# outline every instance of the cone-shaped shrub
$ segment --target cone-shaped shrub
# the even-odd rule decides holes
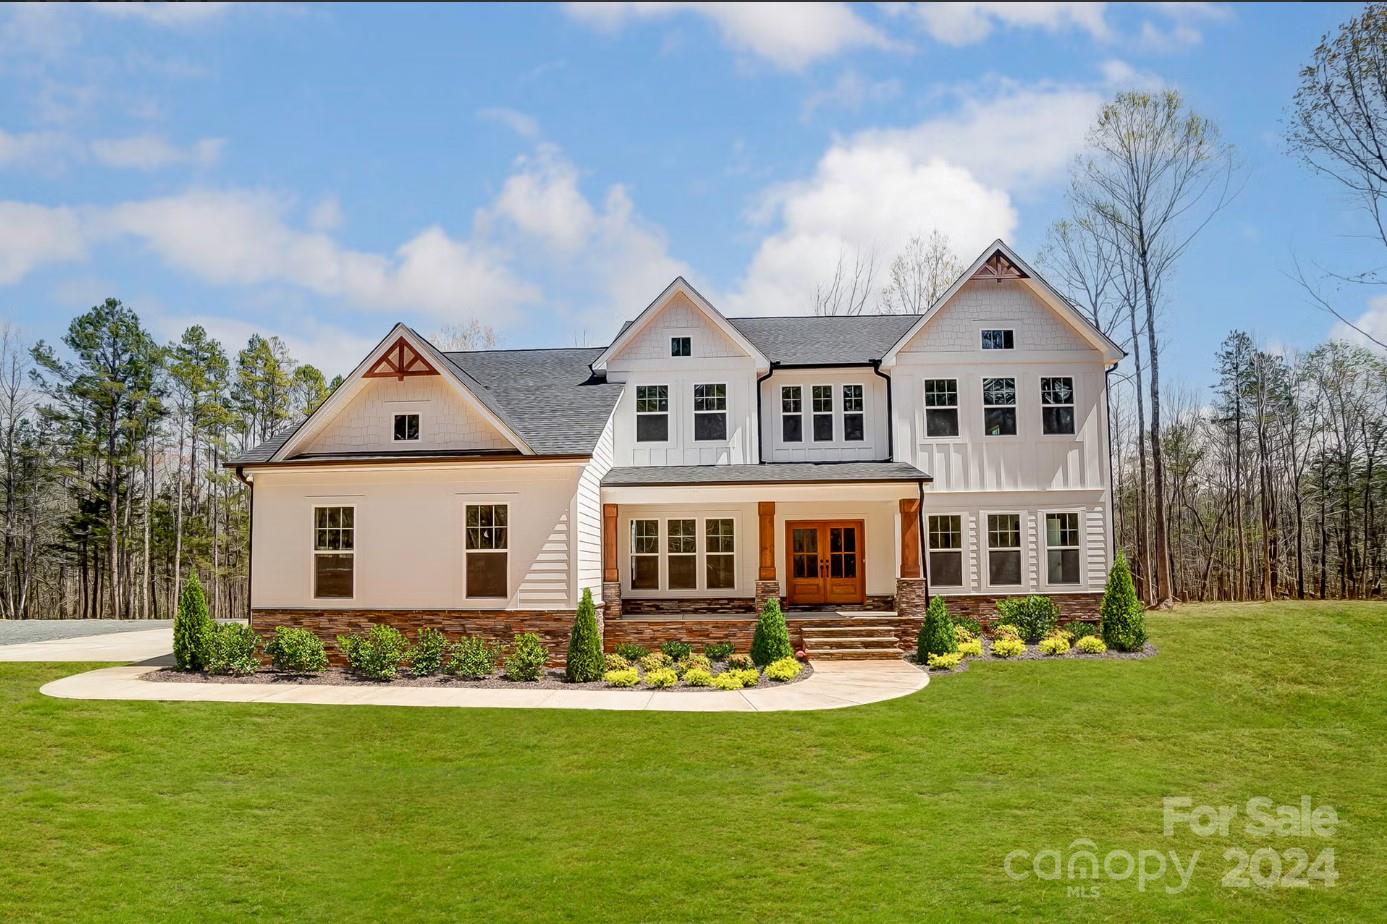
[[[917,661],[921,664],[927,664],[930,655],[945,655],[957,651],[957,637],[943,597],[935,596],[931,598],[924,617],[917,644]]]
[[[1120,552],[1110,572],[1100,609],[1103,640],[1108,647],[1123,651],[1133,651],[1143,648],[1147,637],[1144,622],[1144,610],[1137,597],[1128,565],[1124,555]]]
[[[595,613],[595,607],[590,589],[584,588],[571,634],[567,653],[566,676],[570,682],[589,682],[601,679],[604,671],[604,659],[602,651],[602,640]]]
[[[206,669],[207,655],[213,624],[209,614],[205,596],[196,573],[191,571],[181,593],[174,623],[173,634],[175,665],[178,670],[197,671]]]
[[[753,662],[758,666],[765,666],[784,657],[793,657],[794,652],[789,639],[788,630],[784,616],[781,610],[778,598],[770,597],[763,606],[754,635],[750,652]]]

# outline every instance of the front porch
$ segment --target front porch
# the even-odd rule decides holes
[[[906,617],[892,610],[868,611],[791,611],[785,613],[792,645],[814,661],[895,658],[915,648],[921,619]],[[748,613],[708,614],[623,615],[616,618],[607,617],[604,622],[604,646],[608,652],[625,643],[634,643],[653,649],[666,641],[681,640],[696,646],[718,642],[731,642],[737,650],[744,651],[750,648],[758,616]]]

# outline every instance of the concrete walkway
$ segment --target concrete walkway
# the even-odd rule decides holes
[[[897,698],[925,688],[929,675],[904,661],[823,662],[815,665],[814,675],[801,682],[781,687],[763,679],[761,686],[746,690],[692,693],[617,690],[489,689],[458,687],[403,687],[352,685],[234,684],[143,681],[139,676],[158,667],[146,665],[105,668],[56,680],[40,688],[43,694],[61,699],[191,701],[488,708],[555,708],[640,711],[717,712],[754,712],[835,709]]]
[[[123,630],[101,634],[0,645],[0,662],[19,661],[52,662],[121,662],[144,661],[172,655],[172,628],[154,628],[138,630]]]

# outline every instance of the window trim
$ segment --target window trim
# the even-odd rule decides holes
[[[670,358],[692,358],[692,335],[670,335]],[[687,341],[688,348],[688,352],[681,353],[676,351],[675,344],[680,341]]]
[[[984,556],[980,568],[980,579],[982,586],[988,590],[994,590],[1011,593],[1033,586],[1030,579],[1028,563],[1027,546],[1029,527],[1029,515],[1027,510],[1007,509],[980,510],[980,547]],[[1018,545],[1014,550],[1018,552],[1019,562],[1019,584],[993,584],[991,580],[990,555],[992,550],[989,517],[1012,515],[1018,516]],[[1014,547],[997,547],[1001,550],[1010,550]]]
[[[392,443],[414,443],[421,442],[423,437],[422,418],[422,414],[416,411],[393,412],[391,430],[391,439]],[[416,423],[416,435],[414,439],[402,438],[396,436],[396,425],[400,417],[409,417],[411,416],[417,418]]]
[[[311,505],[309,577],[310,598],[315,601],[342,601],[355,599],[356,577],[356,564],[355,560],[357,548],[355,537],[357,526],[357,503],[315,503]],[[316,514],[318,509],[336,509],[338,508],[350,508],[353,512],[353,547],[350,551],[338,550],[318,550],[316,544],[317,518]],[[317,571],[316,561],[319,556],[326,554],[349,554],[352,558],[352,593],[348,596],[334,596],[322,597],[317,595]]]
[[[962,511],[954,512],[943,512],[926,514],[926,533],[925,552],[927,562],[930,566],[929,577],[930,586],[952,589],[957,588],[967,588],[969,584],[967,568],[968,562],[966,555],[968,550],[967,545],[968,514]],[[933,544],[934,533],[929,521],[937,517],[955,517],[958,521],[959,548],[955,549],[936,548]],[[960,582],[956,584],[946,584],[937,582],[933,571],[931,557],[937,551],[942,554],[958,553],[960,561]]]
[[[670,446],[674,441],[674,435],[671,424],[674,414],[674,390],[666,383],[653,382],[649,383],[632,383],[633,432],[632,430],[633,446]],[[654,417],[661,415],[666,416],[666,438],[662,440],[640,440],[639,435],[639,419],[644,416]],[[662,411],[639,411],[639,388],[659,388],[665,388],[666,409]]]
[[[623,593],[634,599],[657,599],[668,598],[695,599],[711,596],[735,595],[745,587],[741,570],[741,553],[742,516],[735,510],[675,510],[659,509],[653,512],[645,511],[623,517],[625,541],[624,554],[625,566],[621,579]],[[673,520],[694,520],[695,526],[696,587],[673,590],[669,585],[668,523]],[[732,552],[712,554],[732,556],[733,585],[725,588],[708,588],[707,583],[707,567],[708,547],[706,530],[708,520],[732,520]],[[649,521],[657,523],[658,534],[655,553],[634,553],[634,522]],[[634,559],[638,556],[657,558],[657,586],[650,588],[633,587]]]
[[[508,500],[481,499],[474,497],[464,497],[461,523],[463,532],[462,552],[463,556],[462,569],[463,599],[467,602],[485,601],[483,602],[508,601],[512,595],[511,576],[509,570],[510,556],[509,538],[513,527],[509,511],[511,504]],[[469,550],[467,546],[467,509],[474,506],[502,507],[506,508],[506,546],[504,550],[496,549],[485,549]],[[505,555],[505,570],[506,592],[505,596],[471,596],[467,572],[467,559],[469,552],[475,552],[486,554],[495,554],[503,551]]]
[[[838,404],[834,399],[835,387],[832,383],[809,384],[810,396],[809,416],[811,427],[810,438],[811,443],[826,445],[838,442],[836,438],[838,430],[837,418],[838,414]],[[827,412],[817,411],[814,406],[814,391],[818,388],[827,388],[831,408]],[[827,416],[831,424],[830,436],[826,439],[818,439],[814,424],[816,419],[822,416]]]
[[[962,425],[960,379],[956,376],[940,376],[921,380],[921,398],[924,415],[921,439],[929,441],[960,441],[964,439]],[[951,436],[930,436],[929,431],[929,414],[931,410],[941,411],[946,410],[954,410],[956,434]],[[935,381],[953,381],[954,405],[930,405],[926,403],[926,384]]]
[[[804,419],[806,415],[804,403],[804,383],[796,384],[780,384],[780,393],[779,417],[781,421],[778,437],[778,443],[783,446],[802,447],[807,441],[805,437]],[[787,440],[784,436],[784,422],[785,418],[798,418],[800,422],[800,438],[796,440]],[[798,412],[786,412],[784,408],[785,393],[792,390],[797,393],[799,408]]]
[[[664,533],[659,538],[658,546],[660,550],[657,554],[661,560],[656,570],[660,576],[659,589],[674,591],[689,591],[698,589],[698,571],[701,557],[699,547],[699,522],[697,516],[672,515],[663,517]],[[676,557],[685,558],[691,557],[694,561],[694,587],[673,588],[669,577],[670,571],[669,566],[671,559]],[[694,551],[674,553],[670,549],[670,541],[673,537],[670,528],[670,523],[692,521],[694,525],[693,529]]]
[[[1040,434],[1043,438],[1055,440],[1069,441],[1077,438],[1079,434],[1079,424],[1077,410],[1077,399],[1078,395],[1077,382],[1078,376],[1072,373],[1066,374],[1058,374],[1052,375],[1042,374],[1037,376],[1037,398],[1040,411]],[[1059,432],[1053,433],[1046,431],[1044,418],[1045,409],[1050,407],[1069,407],[1072,415],[1073,430],[1068,433]],[[1070,383],[1070,402],[1066,404],[1046,404],[1044,400],[1044,383],[1045,379],[1068,379]]]
[[[663,532],[660,527],[662,517],[641,515],[629,517],[627,528],[627,578],[625,590],[637,593],[658,593],[665,587],[664,572]],[[634,559],[638,556],[644,558],[654,558],[656,562],[656,586],[652,588],[638,588],[634,587],[635,567]],[[656,523],[655,544],[656,552],[635,552],[635,526],[637,522]]]
[[[841,443],[846,447],[866,446],[871,443],[868,435],[867,422],[867,388],[865,383],[859,382],[847,382],[839,384],[839,394],[841,409],[838,415],[842,422],[841,432],[842,436]],[[857,440],[848,440],[847,421],[848,414],[856,414],[862,417],[862,438]],[[850,411],[846,408],[848,403],[847,388],[855,387],[860,390],[861,411]]]
[[[979,350],[985,352],[1015,352],[1015,327],[979,327]],[[985,335],[990,332],[1000,332],[1004,334],[1003,343],[1010,339],[1011,344],[998,347],[989,347],[985,345]]]
[[[1019,376],[1014,373],[1010,375],[984,375],[979,377],[981,408],[980,418],[982,425],[981,434],[983,438],[989,440],[1018,439],[1022,435],[1020,408]],[[988,434],[987,429],[987,410],[1009,407],[1013,413],[1015,432],[1010,434]],[[1008,405],[994,404],[987,404],[986,381],[990,379],[1010,379],[1012,383],[1012,403]]]
[[[729,382],[698,382],[690,385],[691,407],[691,419],[692,431],[690,435],[690,442],[697,444],[723,444],[730,442],[730,405]],[[709,387],[720,386],[723,391],[722,395],[723,409],[719,411],[697,411],[697,403],[696,390],[700,387]],[[697,418],[701,415],[719,415],[723,417],[724,436],[720,438],[702,439],[697,438]]]
[[[705,593],[714,591],[735,592],[739,583],[737,570],[739,525],[735,516],[728,514],[700,517],[700,534],[703,540],[700,555],[700,574],[702,589]],[[707,526],[710,520],[725,520],[730,522],[732,526],[731,538],[732,544],[732,552],[709,552]],[[732,582],[730,586],[714,588],[708,584],[708,559],[710,555],[730,557],[732,562],[731,570]]]
[[[1040,526],[1040,551],[1044,556],[1044,562],[1037,562],[1041,568],[1041,582],[1045,587],[1068,588],[1081,588],[1087,586],[1087,568],[1084,531],[1086,511],[1082,508],[1046,508],[1038,511],[1038,519]],[[1049,578],[1048,553],[1052,548],[1077,551],[1079,576],[1077,582],[1052,582]],[[1050,546],[1048,542],[1047,518],[1051,515],[1063,515],[1071,514],[1076,516],[1077,546]]]

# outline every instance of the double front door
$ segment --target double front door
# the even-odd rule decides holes
[[[793,521],[786,524],[787,574],[787,595],[790,604],[825,604],[832,605],[860,603],[864,600],[863,521]]]

